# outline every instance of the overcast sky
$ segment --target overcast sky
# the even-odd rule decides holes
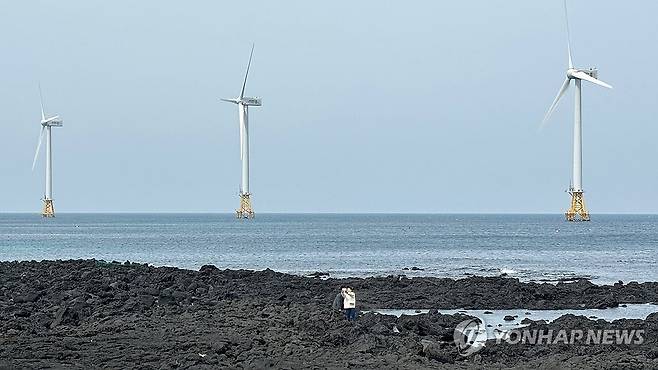
[[[567,95],[548,126],[540,132],[538,126],[564,78],[567,63],[564,20],[561,0],[354,2],[266,1],[3,1],[0,5],[0,177],[0,211],[39,212],[44,189],[44,154],[34,172],[30,170],[40,126],[38,82],[42,84],[47,114],[61,114],[65,125],[53,131],[55,208],[58,212],[131,211],[233,212],[237,206],[240,171],[237,107],[217,99],[238,95],[252,41],[256,46],[246,94],[263,97],[263,106],[250,109],[251,159],[251,187],[255,212],[564,212],[570,200],[565,192],[571,177],[573,89]],[[657,1],[572,0],[569,4],[575,66],[599,68],[599,78],[615,86],[611,91],[584,82],[584,187],[590,212],[658,213],[658,144]]]

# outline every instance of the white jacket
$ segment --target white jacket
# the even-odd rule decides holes
[[[354,291],[352,290],[342,289],[341,294],[343,297],[343,305],[344,309],[355,308],[356,304],[356,296]]]

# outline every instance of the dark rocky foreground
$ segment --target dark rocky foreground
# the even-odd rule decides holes
[[[572,283],[546,284],[522,283],[515,279],[474,277],[458,280],[426,278],[407,279],[398,277],[336,280],[323,280],[282,274],[268,270],[260,272],[221,270],[208,265],[196,271],[86,260],[82,261],[0,262],[0,368],[72,367],[79,368],[309,368],[491,368],[506,367],[529,368],[658,368],[658,313],[644,320],[617,320],[613,324],[567,315],[550,324],[532,323],[530,327],[548,331],[562,328],[589,329],[645,329],[644,343],[636,345],[534,345],[488,343],[484,349],[469,357],[460,356],[453,341],[453,330],[466,316],[442,315],[436,312],[424,315],[395,317],[370,313],[360,316],[356,323],[349,323],[329,307],[341,285],[352,285],[357,292],[357,304],[361,309],[382,308],[521,308],[538,309],[611,307],[623,303],[645,303],[658,301],[658,283],[635,283],[598,286],[584,280]]]

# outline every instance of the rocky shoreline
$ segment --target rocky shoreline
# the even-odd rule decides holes
[[[567,309],[615,307],[622,303],[649,303],[658,301],[658,282],[596,285],[586,280],[554,284],[523,283],[507,277],[471,277],[460,279],[386,277],[358,279],[319,279],[283,274],[272,271],[220,270],[213,266],[205,266],[196,271],[129,263],[109,263],[91,260],[0,263],[0,367],[19,368],[63,367],[68,368],[346,368],[481,368],[504,367],[533,368],[658,368],[658,314],[652,314],[645,320],[592,321],[582,316],[567,315],[549,324],[527,320],[531,327],[543,331],[565,329],[644,330],[644,343],[635,345],[617,344],[601,345],[571,344],[535,345],[488,342],[482,350],[469,357],[459,355],[453,337],[455,326],[468,317],[460,315],[443,315],[433,310],[428,314],[396,317],[371,313],[361,315],[356,323],[348,323],[330,306],[340,286],[351,285],[357,292],[358,307],[363,310],[379,308],[502,309]]]

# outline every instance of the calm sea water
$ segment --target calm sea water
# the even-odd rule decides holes
[[[260,214],[252,221],[237,220],[229,214],[60,214],[53,220],[30,214],[0,214],[0,260],[32,260],[82,258],[143,262],[158,266],[165,265],[196,269],[205,264],[213,264],[221,268],[273,269],[278,271],[303,274],[318,271],[328,272],[334,277],[399,274],[462,277],[469,275],[497,275],[504,272],[524,280],[534,280],[581,276],[592,278],[597,283],[624,281],[658,281],[658,215],[595,215],[590,223],[566,223],[560,215],[428,215]],[[402,271],[415,265],[425,271]]]
[[[486,325],[487,339],[496,339],[495,331],[499,330],[503,332],[528,326],[520,323],[525,317],[535,320],[544,320],[551,322],[560,317],[567,314],[571,314],[579,316],[585,316],[595,320],[602,319],[609,322],[620,319],[639,319],[644,320],[651,314],[658,311],[658,306],[654,304],[624,304],[626,305],[613,308],[601,309],[583,309],[575,310],[571,309],[551,310],[535,310],[519,309],[497,310],[452,310],[442,309],[438,310],[440,313],[452,315],[459,313],[479,318]],[[380,309],[374,311],[384,314],[399,316],[403,314],[408,315],[412,315],[428,313],[429,309],[422,309],[418,310],[412,309]],[[513,321],[506,321],[504,318],[509,315],[518,317]]]

